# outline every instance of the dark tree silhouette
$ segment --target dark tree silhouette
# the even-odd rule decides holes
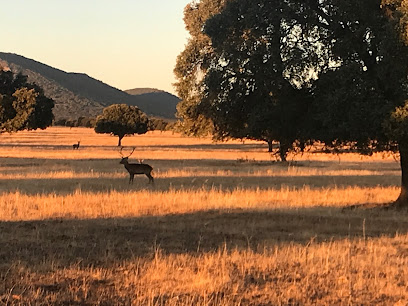
[[[107,133],[119,137],[118,146],[121,146],[121,141],[126,135],[143,134],[148,131],[148,125],[149,121],[147,116],[138,108],[134,106],[130,106],[125,104],[115,104],[105,108],[102,115],[98,116],[96,121],[95,128],[95,133]]]
[[[408,67],[407,29],[408,11],[403,0],[285,0],[267,1],[236,0],[228,2],[220,12],[207,20],[203,29],[210,39],[211,51],[198,91],[200,95],[191,109],[194,116],[202,116],[213,123],[215,132],[218,137],[250,138],[280,141],[283,160],[287,151],[297,146],[301,149],[306,142],[321,141],[329,148],[339,149],[345,147],[364,154],[385,150],[395,150],[400,152],[402,174],[401,193],[396,204],[408,208],[408,108],[406,104],[408,87],[407,77]]]
[[[6,71],[0,67],[0,132],[15,132],[21,130],[27,130],[44,129],[52,124],[53,116],[52,110],[54,106],[54,101],[46,97],[42,89],[35,84],[31,84],[27,82],[27,77],[20,74],[14,75],[10,70]]]

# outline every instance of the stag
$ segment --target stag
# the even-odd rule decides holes
[[[80,141],[78,141],[77,144],[73,144],[73,148],[74,150],[77,149],[78,150],[80,145]]]
[[[153,169],[150,165],[142,163],[142,160],[139,160],[139,164],[135,163],[130,163],[128,162],[128,158],[132,155],[135,150],[135,148],[133,148],[132,152],[127,156],[123,156],[122,152],[123,146],[120,151],[122,158],[119,164],[123,164],[125,168],[129,173],[130,177],[129,180],[129,184],[131,183],[133,184],[134,175],[137,174],[143,174],[147,176],[149,180],[149,184],[151,181],[152,185],[154,183],[154,179],[151,173]]]

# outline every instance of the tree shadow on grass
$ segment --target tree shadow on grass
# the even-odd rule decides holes
[[[145,160],[156,169],[166,171],[170,169],[179,170],[186,168],[191,169],[191,168],[214,167],[221,169],[229,168],[231,171],[235,171],[258,168],[261,169],[280,170],[290,168],[303,168],[301,169],[315,168],[321,170],[327,168],[340,170],[379,170],[379,165],[384,169],[388,171],[400,171],[399,163],[392,161],[380,161],[376,162],[354,161],[320,160],[299,160],[283,162],[267,159],[262,160],[240,159],[241,155],[237,155],[237,159],[163,159]],[[89,169],[97,167],[98,170],[103,170],[107,171],[112,168],[122,168],[119,165],[120,157],[118,153],[118,158],[110,159],[86,158],[66,159],[52,159],[30,158],[6,157],[0,157],[0,169],[4,167],[26,168],[27,167],[40,167],[40,170],[47,170],[44,167],[67,165]],[[134,161],[137,162],[136,156]]]
[[[263,247],[271,248],[293,243],[306,244],[313,240],[317,242],[339,240],[347,238],[358,239],[385,236],[394,237],[396,233],[403,234],[408,233],[408,219],[395,211],[381,212],[368,210],[343,212],[337,208],[316,208],[310,209],[255,211],[238,210],[230,211],[219,210],[205,211],[189,214],[184,214],[130,218],[71,220],[67,219],[15,222],[0,222],[0,263],[1,271],[16,262],[20,262],[29,266],[39,265],[45,261],[64,266],[80,263],[85,266],[108,266],[121,261],[144,257],[151,258],[156,248],[167,254],[199,254],[218,250],[225,247],[229,250],[250,248],[262,252]]]
[[[181,144],[151,145],[145,145],[137,148],[140,150],[149,150],[147,151],[156,150],[164,150],[168,151],[181,150],[188,150],[203,151],[207,150],[216,151],[226,151],[224,150],[244,152],[249,151],[256,151],[268,153],[268,147],[265,141],[265,144],[237,143],[222,143],[200,144]],[[36,149],[63,150],[72,150],[72,143],[64,145],[48,144],[29,143],[21,144],[23,143],[16,144],[4,143],[0,143],[0,147],[18,147],[24,149]],[[91,145],[83,144],[79,147],[82,151],[87,149],[110,150],[118,151],[118,146],[96,145]]]
[[[301,161],[295,163],[295,168],[312,168],[312,174],[317,169],[321,168],[318,173],[324,173],[325,168],[333,171],[340,170],[345,175],[307,175],[308,169],[300,175],[295,172],[291,175],[286,175],[285,171],[291,166],[284,163],[259,162],[253,163],[242,163],[231,160],[155,160],[149,163],[154,166],[155,186],[147,185],[148,179],[142,175],[135,176],[134,185],[128,185],[128,173],[117,160],[86,159],[80,160],[64,160],[54,159],[50,160],[34,159],[3,158],[0,170],[3,174],[8,174],[10,178],[0,179],[0,192],[18,191],[28,194],[64,194],[71,193],[77,190],[91,192],[122,191],[137,190],[167,191],[177,189],[195,190],[215,188],[221,190],[248,189],[279,189],[283,186],[296,189],[306,186],[312,188],[343,188],[351,186],[364,187],[371,187],[382,186],[387,187],[400,185],[400,175],[395,164],[389,163],[378,165],[374,163],[366,163],[362,169],[361,164],[352,162],[339,165],[335,162],[320,161],[316,162]],[[72,177],[63,178],[53,177],[53,173],[64,172],[72,173]],[[348,170],[356,171],[368,169],[369,173],[365,175],[353,175],[354,171],[347,174]],[[215,174],[203,175],[198,174],[207,169]],[[260,174],[268,171],[272,175],[254,175],[257,170]],[[179,175],[177,171],[186,171],[187,176]],[[45,174],[44,178],[35,177],[39,174]],[[12,175],[20,175],[15,180]],[[50,173],[48,179],[46,173]],[[21,177],[22,173],[27,177]],[[123,178],[117,176],[123,174]]]
[[[381,212],[369,210],[361,212],[343,211],[337,208],[258,211],[206,211],[189,214],[121,219],[61,220],[50,220],[26,222],[0,222],[0,266],[6,267],[15,262],[20,262],[36,265],[47,259],[66,266],[80,262],[85,265],[103,266],[116,261],[151,255],[156,247],[170,254],[195,253],[217,250],[225,245],[228,249],[239,248],[256,248],[291,243],[307,244],[312,238],[321,241],[351,237],[361,238],[364,224],[366,237],[392,236],[396,233],[407,233],[408,223],[404,217],[393,211]],[[117,160],[110,160],[111,164],[125,172],[123,178],[56,178],[46,179],[36,178],[4,179],[0,180],[0,192],[18,191],[29,195],[44,194],[68,194],[78,190],[87,192],[126,191],[148,190],[155,192],[183,189],[188,190],[209,189],[214,188],[227,191],[235,189],[279,189],[283,186],[294,189],[306,186],[311,188],[352,187],[400,186],[400,174],[345,176],[274,176],[216,175],[181,177],[156,177],[155,186],[148,185],[146,176],[137,176],[133,185],[128,185],[128,178],[124,169],[120,167]],[[199,166],[195,160],[181,161],[157,160],[158,168],[170,164],[167,169],[185,169],[182,167],[197,167],[201,169],[207,165],[226,165],[222,160],[201,160]],[[78,167],[92,167],[98,170],[106,169],[106,161],[97,160],[89,161],[74,161]],[[40,160],[27,160],[27,167],[35,167],[34,172],[45,165]],[[241,170],[242,165],[234,161],[228,161],[227,167],[234,167]],[[51,160],[50,164],[58,163],[53,171],[60,169],[59,163],[68,163],[62,160]],[[9,160],[9,166],[20,166],[19,161]],[[354,169],[356,165],[351,163],[346,165]],[[319,165],[326,165],[320,161]]]
[[[153,175],[157,181],[154,187],[147,184],[148,180],[145,176],[136,176],[134,185],[128,185],[128,174],[117,159],[84,159],[78,160],[1,158],[0,171],[9,177],[0,180],[0,192],[19,191],[29,194],[64,194],[71,193],[79,189],[83,191],[96,192],[138,190],[149,189],[157,191],[165,191],[177,189],[188,189],[192,190],[217,188],[221,190],[246,189],[278,189],[283,186],[291,188],[302,188],[306,186],[313,188],[330,188],[334,186],[341,188],[351,186],[366,187],[385,186],[400,186],[400,174],[398,166],[391,163],[360,163],[350,162],[339,165],[332,161],[322,161],[312,162],[306,161],[296,162],[294,166],[286,163],[266,162],[243,163],[231,160],[217,160],[213,159],[195,160],[162,160],[146,161],[154,167]],[[68,177],[51,177],[56,173],[68,172]],[[356,175],[360,170],[367,171],[365,175]],[[326,169],[332,172],[328,175],[321,175]],[[210,174],[199,174],[208,169]],[[292,175],[287,175],[285,171],[291,171]],[[16,174],[20,178],[12,178]],[[340,175],[335,174],[338,169]],[[262,173],[260,176],[254,173]]]
[[[222,191],[231,191],[236,189],[247,190],[260,190],[288,188],[293,189],[301,189],[307,186],[312,189],[319,188],[336,188],[359,187],[364,188],[380,186],[385,187],[397,187],[400,183],[400,177],[396,175],[373,175],[351,176],[204,176],[182,177],[172,177],[166,178],[156,177],[154,185],[148,183],[148,179],[143,175],[136,176],[133,184],[128,183],[129,179],[127,175],[122,178],[97,178],[93,177],[85,178],[30,178],[8,179],[0,179],[0,192],[13,192],[18,191],[22,193],[30,195],[43,194],[51,194],[64,195],[80,190],[86,192],[132,191],[149,190],[153,192],[163,192],[177,190],[189,190],[216,189]]]

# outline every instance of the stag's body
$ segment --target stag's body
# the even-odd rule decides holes
[[[77,144],[73,144],[73,149],[76,150],[74,149],[79,149],[80,143],[80,142],[79,140]]]
[[[147,176],[149,180],[149,183],[154,183],[154,179],[151,173],[153,169],[150,165],[141,163],[137,164],[138,163],[129,163],[128,161],[128,157],[123,157],[121,161],[120,160],[120,164],[123,164],[126,169],[129,173],[130,177],[129,180],[129,184],[133,183],[134,175],[137,174],[143,174]]]

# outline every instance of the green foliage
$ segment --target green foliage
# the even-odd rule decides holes
[[[306,44],[295,45],[295,41],[302,41],[302,37],[292,37],[301,24],[294,22],[284,22],[294,17],[295,4],[288,1],[234,1],[227,4],[224,10],[206,23],[205,32],[210,36],[214,52],[210,66],[204,80],[204,94],[200,104],[200,112],[213,121],[216,138],[249,138],[268,141],[278,140],[282,146],[280,151],[282,160],[297,140],[302,140],[305,129],[305,119],[311,100],[308,86],[304,86],[308,80],[299,67],[307,66],[297,58],[315,46]]]
[[[205,25],[205,33],[209,35],[212,45],[212,53],[209,63],[194,110],[213,122],[218,137],[241,137],[277,139],[284,145],[281,156],[295,144],[303,144],[307,141],[321,140],[329,147],[338,148],[346,145],[363,153],[396,148],[395,143],[399,144],[402,172],[402,188],[399,200],[408,205],[408,107],[406,103],[408,96],[408,38],[408,0],[303,0],[252,1],[248,0],[237,0],[228,3],[221,13],[209,19]]]
[[[65,118],[61,118],[57,120],[54,121],[53,125],[56,126],[60,126],[77,127],[81,127],[94,128],[96,123],[96,118],[81,116],[78,119],[74,120],[70,120]]]
[[[76,126],[81,127],[83,127],[94,128],[96,124],[96,120],[97,119],[88,117],[82,116],[80,117],[79,117],[77,121]]]
[[[149,121],[146,115],[138,108],[134,106],[130,106],[125,104],[115,104],[105,108],[102,115],[98,116],[96,120],[95,129],[95,133],[107,133],[113,135],[120,137],[119,138],[118,146],[120,146],[122,138],[127,135],[139,134],[143,134],[148,131],[148,127]]]
[[[390,118],[384,122],[384,127],[387,134],[394,139],[398,139],[400,143],[407,143],[406,140],[408,140],[408,105],[407,100],[404,105],[396,108],[391,114]]]
[[[178,106],[189,119],[203,117],[214,125],[214,132],[217,138],[251,138],[269,141],[278,140],[281,144],[283,153],[297,145],[316,140],[324,141],[328,146],[348,146],[365,152],[390,148],[393,141],[398,141],[398,137],[384,127],[392,127],[391,122],[396,122],[390,114],[398,107],[400,113],[407,95],[406,88],[408,60],[408,53],[400,34],[405,31],[401,8],[392,6],[392,14],[389,13],[390,7],[380,1],[364,0],[356,2],[352,0],[263,1],[238,0],[228,2],[220,12],[207,20],[204,30],[210,39],[211,51],[205,62],[204,80],[196,89],[194,98]]]
[[[34,84],[28,84],[27,77],[20,74],[15,75],[10,71],[6,71],[0,70],[0,132],[14,132],[22,130],[44,129],[52,124],[53,117],[52,110],[54,106],[53,100],[46,97],[40,87]]]
[[[398,24],[398,32],[402,41],[408,43],[408,0],[381,0],[381,4],[385,14],[390,20],[392,20]]]
[[[387,7],[381,5],[380,1],[334,1],[327,1],[332,4],[333,10],[325,17],[329,22],[329,30],[326,36],[335,37],[330,44],[326,44],[331,50],[339,65],[319,77],[314,90],[315,98],[313,111],[317,114],[315,118],[319,121],[317,137],[329,144],[342,145],[346,143],[364,153],[391,148],[392,143],[399,140],[391,131],[383,128],[389,126],[390,115],[395,109],[401,107],[407,97],[406,87],[408,60],[408,50],[399,34],[399,23],[387,17]]]
[[[408,142],[408,100],[406,100],[404,104],[395,108],[390,117],[386,119],[383,125],[387,136],[391,139],[398,141],[400,147],[404,144],[405,149]],[[397,25],[396,27],[400,36],[401,41],[406,45],[408,45],[408,0],[382,0],[382,7],[388,19],[392,22]],[[396,57],[395,62],[399,63],[396,66],[397,71],[401,70],[405,68],[405,60],[406,62],[405,54],[400,54],[396,52]],[[406,79],[405,78],[404,83],[407,88]],[[386,76],[389,77],[390,73]]]
[[[184,14],[184,21],[190,36],[188,43],[183,51],[178,57],[174,71],[177,81],[174,85],[178,94],[182,101],[177,104],[177,116],[180,120],[179,127],[185,134],[198,136],[212,134],[213,126],[211,120],[202,115],[198,109],[203,94],[202,80],[208,68],[213,52],[210,39],[202,30],[206,21],[212,16],[220,12],[225,5],[229,0],[203,0],[192,2],[185,7]]]
[[[150,118],[149,123],[149,130],[155,130],[166,131],[170,125],[170,122],[166,120],[159,118]]]

